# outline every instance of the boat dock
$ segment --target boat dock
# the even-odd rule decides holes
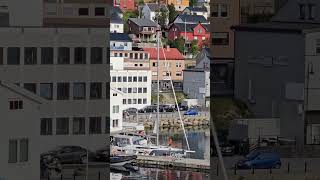
[[[183,158],[177,158],[169,156],[168,157],[158,156],[138,156],[135,162],[140,166],[144,167],[155,168],[168,168],[185,170],[202,171],[210,171],[210,160],[199,159]]]

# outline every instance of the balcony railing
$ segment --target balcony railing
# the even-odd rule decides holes
[[[111,46],[110,49],[113,50],[124,50],[125,48],[125,46]]]

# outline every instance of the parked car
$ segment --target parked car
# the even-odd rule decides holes
[[[159,112],[173,112],[176,110],[170,105],[159,105]]]
[[[199,114],[197,110],[195,109],[190,109],[183,114],[185,115],[194,115],[194,116]]]
[[[187,106],[183,105],[179,105],[179,110],[182,111],[186,111],[190,108]],[[176,105],[175,108],[176,112],[178,110]]]
[[[250,153],[245,157],[245,158],[237,162],[237,167],[241,169],[253,169],[251,168],[260,169],[268,169],[272,168],[279,169],[281,166],[281,162],[279,153],[275,152],[274,152],[254,151]]]
[[[108,147],[104,147],[96,151],[96,159],[97,161],[108,162],[110,161],[110,148]]]
[[[155,105],[149,105],[151,106],[147,106],[144,108],[139,110],[139,113],[152,113],[157,112],[157,106]]]
[[[54,149],[45,153],[41,154],[41,158],[43,161],[44,162],[49,164],[52,163],[58,162],[62,164],[72,164],[83,163],[87,163],[87,160],[90,160],[89,161],[94,159],[94,153],[89,151],[88,152],[89,156],[87,159],[87,151],[86,149],[79,146],[59,146]]]
[[[235,146],[231,144],[227,143],[224,143],[220,145],[221,152],[223,156],[233,156],[235,153]]]
[[[125,113],[129,115],[136,115],[138,111],[138,109],[136,108],[129,108],[123,111],[125,112]]]

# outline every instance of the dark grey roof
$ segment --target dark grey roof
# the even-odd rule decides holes
[[[243,24],[236,26],[230,27],[238,31],[263,31],[282,32],[287,32],[300,33],[305,30],[315,29],[316,28],[320,28],[320,24],[308,23],[299,23],[281,22],[267,22],[267,23],[247,24]]]
[[[183,15],[179,15],[178,18],[179,18],[183,21],[197,23],[208,23],[208,22],[204,16],[199,15],[195,15],[181,14]]]
[[[203,6],[201,7],[187,7],[187,9],[191,10],[189,11],[198,12],[207,12],[207,8]]]
[[[113,14],[113,13],[122,14],[123,13],[122,10],[117,6],[115,6],[111,8],[110,13]]]
[[[160,5],[156,3],[147,3],[146,5],[148,6],[151,11],[157,11],[161,9],[159,8],[163,8],[167,9],[167,8],[164,4],[160,4]]]
[[[181,31],[185,31],[186,28],[186,32],[192,32],[193,30],[198,24],[191,24],[177,23],[172,24],[174,25]],[[207,30],[205,31],[208,31],[208,25],[204,24],[201,25]]]
[[[138,25],[138,26],[145,27],[157,27],[158,25],[154,22],[148,19],[144,18],[140,19],[141,18],[129,18],[130,21]]]
[[[110,33],[110,41],[117,41],[128,42],[132,42],[132,40],[129,36],[128,34],[124,33]]]
[[[111,23],[123,23],[123,20],[116,14],[112,14],[110,20]]]

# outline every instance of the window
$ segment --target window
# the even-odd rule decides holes
[[[196,36],[194,36],[194,40],[197,40],[199,38]]]
[[[117,119],[113,119],[113,126],[112,124],[113,128],[119,127],[119,120]]]
[[[53,96],[53,84],[51,83],[40,83],[40,96],[46,99],[51,100],[52,100]]]
[[[126,99],[123,99],[123,103],[125,106],[126,102]]]
[[[74,83],[73,86],[73,99],[76,100],[81,100],[86,98],[86,84],[84,83]]]
[[[316,42],[316,54],[319,55],[320,55],[320,39],[317,39]]]
[[[145,97],[143,100],[143,104],[147,104],[147,99]]]
[[[313,20],[315,17],[315,5],[313,4],[308,4],[309,12],[309,20]]]
[[[85,118],[83,117],[77,117],[73,118],[73,134],[85,134]]]
[[[103,7],[96,7],[95,10],[95,16],[104,16],[105,14],[105,8]]]
[[[10,65],[19,65],[20,63],[20,48],[16,47],[8,47],[7,50],[7,64]]]
[[[97,83],[91,83],[90,86],[90,98],[93,99],[101,99],[102,97],[102,83],[95,82]]]
[[[143,82],[147,82],[147,76],[144,76],[143,78]]]
[[[181,63],[180,62],[176,62],[176,67],[181,67]]]
[[[41,118],[40,127],[40,134],[43,135],[52,135],[52,119],[50,118]]]
[[[128,99],[128,104],[132,104],[132,99]]]
[[[176,72],[176,76],[180,76],[181,77],[182,76],[182,72]]]
[[[69,83],[57,83],[57,100],[68,100],[69,98]]]
[[[82,47],[77,47],[76,49],[75,47],[74,54],[74,64],[86,64],[86,48]]]
[[[110,99],[110,82],[107,82],[106,85],[106,99]]]
[[[103,59],[102,54],[102,48],[98,47],[95,47],[91,48],[91,64],[102,64]]]
[[[122,82],[122,77],[120,76],[117,78],[118,82]]]
[[[129,76],[128,78],[128,82],[132,82],[132,76]]]
[[[116,76],[112,76],[112,82],[117,82],[117,77]]]
[[[127,88],[123,88],[122,92],[123,91],[125,93],[127,93]]]
[[[157,72],[156,71],[152,71],[152,76],[157,76]]]
[[[79,16],[88,16],[89,14],[89,9],[87,8],[79,8],[78,13]]]
[[[20,142],[20,162],[26,162],[28,161],[29,149],[29,143],[28,139],[21,139]]]
[[[113,113],[119,113],[119,105],[114,105],[113,108]]]
[[[23,109],[23,101],[21,100],[13,100],[9,101],[9,108],[10,110],[14,110]]]
[[[133,82],[137,82],[137,77],[135,77],[137,76],[133,77]]]
[[[147,88],[143,88],[143,93],[147,93]]]
[[[58,50],[58,64],[70,64],[70,49],[66,47],[60,47]]]
[[[65,135],[69,134],[69,118],[57,118],[56,121],[56,135]]]
[[[306,4],[299,4],[300,12],[300,19],[305,19],[306,12],[305,5]]]
[[[139,98],[138,100],[138,104],[142,104],[142,99]]]
[[[101,134],[102,130],[101,129],[102,125],[101,127],[101,117],[90,117],[89,120],[90,120],[89,125],[89,133],[92,134]]]
[[[125,76],[123,76],[123,82],[127,82],[127,77]]]
[[[27,90],[36,94],[36,90],[37,88],[36,83],[24,83],[24,88]]]
[[[212,4],[212,11],[211,16],[214,17],[218,17],[219,15],[219,5],[218,4],[214,4],[213,6]]]
[[[128,93],[132,93],[132,88],[128,88]]]
[[[138,93],[142,93],[142,88],[138,88]]]
[[[9,151],[8,159],[9,157],[8,162],[11,163],[16,163],[17,161],[18,145],[18,141],[16,140],[9,140],[9,149],[8,153]]]
[[[28,65],[37,64],[37,48],[33,47],[25,47],[24,50],[24,64]]]
[[[213,33],[212,42],[213,45],[229,45],[229,34],[226,32],[215,32],[217,33]]]
[[[53,64],[53,48],[48,47],[45,47],[41,48],[41,64]]]
[[[133,89],[132,87],[132,92],[135,93],[137,93],[137,88],[135,86]]]
[[[205,36],[203,36],[202,39],[204,42],[206,40]]]
[[[133,104],[137,104],[137,99],[133,99]]]
[[[223,17],[228,17],[228,6],[225,4],[221,4],[220,7],[220,16]]]
[[[63,15],[66,16],[73,16],[73,8],[71,7],[64,7],[63,10]]]
[[[4,64],[3,63],[3,49],[4,48],[0,47],[0,65]]]
[[[138,78],[138,82],[142,82],[143,78],[144,77],[140,76]]]

